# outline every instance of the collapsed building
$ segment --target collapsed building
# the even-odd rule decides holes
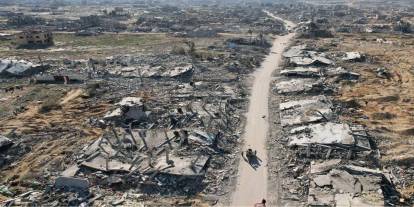
[[[344,81],[358,81],[360,75],[342,67],[335,67],[335,57],[338,61],[355,62],[364,61],[365,56],[357,52],[350,52],[331,58],[326,54],[313,51],[306,45],[291,46],[283,55],[286,59],[286,65],[280,72],[280,76],[272,91],[284,100],[279,105],[280,124],[283,130],[284,138],[281,140],[295,157],[290,159],[287,172],[291,178],[282,184],[283,188],[289,187],[289,191],[285,196],[287,200],[302,201],[310,206],[381,206],[385,203],[393,203],[398,195],[394,189],[392,176],[390,172],[377,170],[379,153],[373,138],[362,125],[343,122],[337,119],[337,113],[338,109],[335,103],[331,101],[330,95],[336,91],[337,84]]]
[[[56,180],[54,185],[58,188],[63,188],[67,190],[79,190],[79,188],[89,188],[89,183],[100,186],[113,186],[120,185],[126,187],[131,187],[135,186],[148,193],[167,192],[178,194],[193,194],[203,189],[203,182],[212,156],[221,150],[220,143],[230,141],[238,122],[234,122],[237,116],[232,115],[233,108],[230,99],[220,101],[219,105],[202,101],[192,101],[183,107],[178,105],[174,111],[164,110],[157,107],[159,103],[146,101],[139,97],[125,97],[114,106],[118,107],[107,113],[100,122],[100,126],[106,126],[107,132],[102,137],[86,146],[78,157],[77,164],[68,168]],[[74,183],[88,181],[81,187]],[[77,182],[65,182],[65,179],[75,179]],[[122,123],[116,127],[115,123]]]
[[[0,75],[3,77],[25,77],[34,75],[42,72],[48,69],[50,65],[36,64],[23,60],[5,59],[1,59],[0,62]]]
[[[341,164],[342,160],[338,159],[334,159],[327,161],[316,161],[311,164],[309,173],[310,179],[310,186],[308,198],[308,205],[313,206],[384,206],[384,194],[387,195],[392,194],[392,190],[388,186],[390,182],[389,177],[381,171],[351,164]]]

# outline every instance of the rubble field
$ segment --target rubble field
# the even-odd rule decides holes
[[[262,9],[252,11],[239,22],[239,16],[249,8],[206,8],[132,7],[124,10],[118,8],[107,14],[93,7],[87,18],[83,9],[63,20],[25,7],[15,7],[24,14],[1,13],[9,19],[2,27],[1,34],[16,34],[25,28],[24,24],[34,24],[33,19],[55,26],[65,24],[65,28],[51,28],[54,44],[44,48],[17,48],[15,40],[8,38],[0,38],[0,196],[1,203],[5,205],[101,205],[207,206],[228,202],[237,177],[237,166],[245,113],[249,95],[250,75],[261,63],[270,50],[273,35],[286,32],[284,26],[278,20],[270,19]],[[129,26],[125,29],[114,31],[108,20],[121,22]],[[227,16],[226,27],[217,24],[218,17]],[[197,24],[211,25],[215,29],[193,27]],[[100,21],[101,29],[94,28],[95,20]],[[72,30],[77,24],[86,29]],[[32,32],[43,32],[43,30],[27,30],[25,34]],[[66,6],[63,13],[70,13]],[[143,27],[154,27],[149,31]],[[100,17],[93,16],[96,11]],[[176,12],[165,12],[171,9]]]
[[[414,169],[413,165],[414,121],[414,61],[412,54],[414,43],[414,6],[410,0],[387,1],[371,0],[355,1],[341,0],[328,2],[319,0],[264,3],[232,1],[137,2],[121,1],[110,3],[99,0],[65,3],[61,1],[0,1],[0,204],[6,206],[213,206],[230,205],[237,185],[239,163],[244,161],[243,136],[253,74],[271,53],[283,55],[283,63],[273,72],[269,95],[269,114],[260,114],[258,119],[270,123],[266,145],[267,151],[267,204],[271,206],[409,206],[414,204]],[[271,52],[272,42],[278,36],[295,37],[284,52]]]
[[[286,8],[275,8],[274,10],[284,14],[286,18],[301,22],[296,30],[298,36],[289,49],[284,53],[285,63],[275,74],[270,103],[272,113],[270,119],[273,125],[269,139],[269,159],[272,160],[269,170],[270,189],[278,194],[270,199],[277,205],[340,206],[365,206],[412,205],[413,199],[412,133],[413,113],[413,61],[411,53],[413,44],[413,37],[410,24],[406,24],[407,30],[401,28],[403,21],[407,20],[412,12],[412,5],[408,7],[397,4],[389,4],[397,11],[393,14],[379,5],[367,5],[362,1],[352,5],[335,2],[329,5],[315,1],[316,4],[298,4],[295,16],[290,14]],[[397,15],[401,21],[397,22],[392,15]],[[348,12],[344,17],[341,13],[345,8]],[[347,187],[345,183],[353,183]]]

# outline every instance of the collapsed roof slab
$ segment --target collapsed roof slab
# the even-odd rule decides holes
[[[0,75],[9,76],[15,76],[17,77],[34,75],[35,74],[45,71],[50,66],[46,65],[34,64],[30,62],[22,60],[21,60],[0,59]]]
[[[280,105],[280,110],[281,124],[283,127],[288,126],[317,122],[323,120],[328,120],[332,115],[332,105],[328,99],[324,96],[318,96],[311,99],[297,101],[293,101],[282,103]]]
[[[312,58],[314,61],[314,63],[312,64],[319,65],[334,65],[335,63],[331,60],[323,56],[322,56],[314,55],[316,56],[312,56]]]
[[[278,82],[275,87],[276,91],[280,94],[291,93],[314,92],[322,91],[323,87],[323,82],[319,80],[309,79],[293,79],[293,80]]]
[[[290,63],[291,64],[292,64],[296,66],[309,66],[314,64],[315,62],[315,60],[311,58],[307,57],[292,57],[292,59],[291,57],[289,61]]]
[[[82,162],[80,166],[85,167],[99,171],[108,172],[129,172],[132,170],[136,169],[136,167],[131,168],[131,164],[122,162],[116,159],[110,159],[105,157],[101,155],[98,155],[90,160]]]
[[[332,169],[339,165],[341,162],[341,160],[339,159],[330,159],[332,160],[328,160],[321,162],[314,161],[311,163],[310,172],[312,174],[322,174],[328,172]]]
[[[371,176],[360,175],[359,173],[356,174],[345,169],[344,166],[340,165],[340,160],[326,160],[328,161],[316,162],[312,162],[309,176],[310,186],[308,197],[308,205],[313,206],[383,206],[384,202],[384,196],[381,190],[382,186],[382,181],[383,175],[379,173]],[[373,171],[371,169],[350,165],[350,168],[361,169],[364,171]],[[314,169],[321,169],[322,166],[324,170],[311,170]]]
[[[118,108],[108,112],[104,117],[104,120],[111,121],[117,121],[131,119],[135,120],[140,121],[147,119],[150,113],[149,111],[145,111],[144,109],[144,105],[142,101],[142,98],[138,97],[125,97],[119,102],[115,104]]]
[[[297,45],[299,46],[294,46],[290,48],[290,49],[283,53],[283,55],[285,58],[300,57],[304,55],[303,52],[303,51],[306,47],[306,45]]]
[[[310,67],[296,67],[292,69],[285,69],[280,72],[281,75],[287,76],[291,76],[308,77],[320,77],[321,75],[321,70],[320,68]]]
[[[311,144],[327,145],[336,146],[343,148],[351,148],[357,150],[369,150],[371,149],[368,138],[359,136],[354,136],[352,131],[349,125],[345,124],[341,124],[329,122],[327,123],[315,124],[294,128],[289,132],[293,135],[289,137],[289,146],[307,146]]]
[[[175,67],[170,70],[169,70],[162,74],[163,77],[175,78],[176,77],[183,76],[187,74],[192,74],[194,72],[194,68],[193,65],[190,64],[188,65],[177,67]]]
[[[168,164],[165,157],[159,157],[156,164],[153,169],[158,169],[160,173],[173,175],[178,176],[203,176],[208,166],[209,161],[211,156],[201,155],[197,155],[182,157],[171,155],[168,162],[173,164]]]
[[[334,65],[335,63],[331,60],[325,57],[324,58],[324,54],[319,54],[315,52],[311,51],[308,51],[306,56],[292,57],[289,60],[290,64],[296,66],[309,66],[313,65],[322,66]]]
[[[358,73],[352,72],[341,67],[336,67],[338,68],[328,68],[324,70],[324,74],[329,77],[337,77],[341,79],[355,80],[359,78],[360,76],[360,74]]]

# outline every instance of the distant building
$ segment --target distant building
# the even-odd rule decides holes
[[[41,47],[50,46],[54,44],[53,40],[53,36],[52,32],[44,30],[27,30],[22,32],[15,35],[15,41],[18,47]]]
[[[129,11],[128,11],[121,7],[116,7],[111,11],[106,11],[107,14],[114,17],[130,17],[130,15]]]

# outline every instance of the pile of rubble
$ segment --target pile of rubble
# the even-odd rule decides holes
[[[235,112],[238,108],[238,98],[229,90],[217,91],[214,96],[210,95],[209,99],[195,99],[190,96],[179,96],[179,92],[185,94],[190,90],[192,94],[196,94],[198,89],[195,85],[185,90],[176,90],[177,95],[167,99],[163,98],[154,101],[148,100],[144,97],[124,97],[103,117],[93,123],[96,127],[102,127],[106,129],[106,133],[100,138],[92,142],[76,155],[73,164],[55,178],[53,188],[63,192],[76,192],[79,199],[86,192],[93,192],[94,195],[103,193],[100,189],[117,188],[132,189],[136,192],[147,193],[159,193],[177,195],[189,195],[215,188],[219,185],[206,174],[209,170],[212,161],[230,156],[231,147],[238,143],[240,119]],[[227,173],[221,169],[220,174]],[[82,202],[89,202],[92,198]]]
[[[32,75],[40,73],[48,69],[49,67],[48,65],[36,64],[24,60],[4,59],[0,59],[0,77],[23,77]]]
[[[393,187],[394,178],[389,172],[378,170],[379,151],[376,147],[374,140],[363,126],[341,122],[337,115],[339,109],[329,96],[336,91],[339,83],[345,81],[357,81],[360,75],[349,70],[339,67],[334,67],[336,62],[325,54],[310,50],[305,44],[292,47],[282,55],[288,59],[285,68],[279,72],[281,76],[274,86],[273,90],[283,102],[279,106],[280,123],[284,135],[282,141],[294,157],[288,161],[289,170],[295,172],[290,174],[286,172],[289,178],[281,187],[289,189],[289,195],[285,195],[285,199],[300,201],[311,206],[340,206],[345,205],[372,206],[395,203],[398,196]],[[362,61],[364,56],[356,52],[345,54],[341,61]]]

